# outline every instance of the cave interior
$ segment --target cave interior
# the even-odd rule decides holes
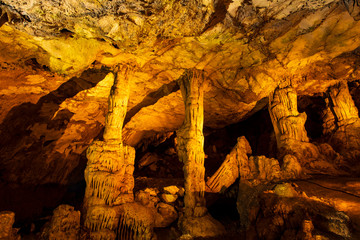
[[[0,0],[0,240],[179,240],[202,239],[291,240],[358,240],[360,236],[360,0],[128,0],[63,0]]]

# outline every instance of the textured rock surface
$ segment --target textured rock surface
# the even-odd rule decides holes
[[[100,91],[110,91],[111,84],[100,84],[106,73],[88,86],[81,81],[71,78],[89,68],[96,68],[100,65],[112,66],[129,59],[136,60],[140,66],[132,81],[124,137],[128,144],[135,146],[143,140],[162,132],[174,131],[181,126],[184,116],[183,105],[178,87],[172,85],[183,73],[184,69],[193,68],[203,69],[206,81],[204,92],[205,127],[219,128],[242,120],[265,106],[263,99],[267,97],[283,79],[290,79],[298,94],[312,94],[325,91],[339,79],[351,81],[360,77],[359,70],[355,67],[358,60],[359,35],[358,8],[357,1],[234,1],[230,3],[222,1],[84,1],[80,2],[44,0],[38,1],[4,0],[0,2],[2,21],[10,17],[0,30],[1,53],[0,60],[1,126],[2,135],[9,135],[1,145],[3,172],[12,172],[16,169],[27,168],[30,173],[20,180],[16,175],[3,174],[13,181],[66,183],[73,171],[82,166],[84,151],[94,137],[98,135],[104,125],[106,110],[106,98]],[[53,168],[60,169],[73,169],[59,175],[46,173]],[[27,115],[39,116],[20,121],[24,110],[34,109]],[[36,149],[37,153],[28,161],[22,160]],[[17,122],[16,131],[9,131],[13,122]],[[70,89],[74,89],[70,83],[76,83],[79,87],[71,93]],[[18,136],[26,136],[24,141],[17,141]]]
[[[360,143],[359,139],[360,135],[360,125],[359,114],[348,88],[347,84],[342,82],[329,88],[327,95],[327,108],[324,115],[324,132],[329,135],[329,142],[337,152],[339,152],[350,165],[356,163],[360,153],[359,151]],[[360,170],[356,167],[351,170],[359,171]]]
[[[76,240],[80,238],[80,211],[75,211],[73,206],[66,205],[61,205],[54,210],[53,215],[50,221],[43,231],[40,239],[46,239],[67,240]]]
[[[137,225],[141,226],[141,223],[133,223],[134,214],[132,205],[128,209],[124,204],[133,202],[134,198],[133,194],[134,182],[133,174],[134,170],[135,151],[132,147],[124,145],[122,139],[122,128],[127,110],[127,106],[129,95],[129,84],[134,68],[131,64],[125,64],[115,69],[115,75],[114,84],[110,91],[108,107],[108,112],[106,116],[104,133],[103,135],[104,141],[94,141],[87,150],[88,163],[85,172],[86,189],[84,203],[86,214],[85,226],[90,229],[92,235],[97,239],[114,239],[115,232],[123,233],[119,226],[119,221],[123,221],[123,225],[129,227],[133,225]],[[140,232],[139,234],[149,238],[148,234],[151,234],[151,225],[148,232]],[[133,230],[132,228],[127,234],[131,234]],[[128,214],[126,211],[130,209]],[[112,231],[112,234],[107,233]]]
[[[107,238],[152,237],[152,226],[165,226],[175,219],[175,214],[169,206],[158,207],[161,195],[143,191],[133,198],[133,186],[134,156],[132,148],[125,145],[144,149],[163,142],[179,129],[188,116],[189,105],[184,106],[179,81],[187,70],[201,71],[203,76],[203,123],[204,135],[250,118],[260,110],[265,109],[269,103],[283,103],[284,123],[280,123],[281,113],[274,121],[275,133],[266,133],[270,142],[277,136],[280,150],[283,144],[281,137],[294,140],[291,151],[283,151],[277,162],[275,151],[269,156],[252,156],[249,161],[237,162],[234,170],[224,172],[233,174],[225,186],[231,184],[235,177],[248,175],[247,162],[252,176],[239,181],[245,195],[239,197],[239,202],[249,207],[249,211],[239,211],[244,225],[250,216],[256,218],[256,201],[249,201],[261,192],[261,184],[295,177],[302,173],[341,174],[349,172],[349,166],[357,166],[359,154],[357,113],[353,104],[344,83],[352,83],[360,78],[360,29],[359,0],[343,0],[308,1],[300,0],[241,0],[225,1],[195,0],[191,1],[159,0],[130,1],[76,0],[0,0],[0,181],[34,185],[47,184],[74,184],[82,181],[87,159],[85,151],[91,143],[86,180],[89,187],[86,194],[89,215],[88,226],[93,229],[92,237],[96,239]],[[321,135],[315,142],[307,127],[315,121],[312,114],[307,112],[307,119],[298,115],[295,92],[301,97],[315,96],[329,99],[324,126],[328,139]],[[113,67],[128,61],[137,66],[128,85],[129,91],[117,91],[127,95],[127,107],[114,114],[122,117],[112,119],[113,104],[125,105],[122,100],[108,99],[114,82]],[[317,222],[305,218],[297,222],[296,229],[285,230],[282,223],[288,219],[282,218],[280,209],[274,217],[257,223],[261,237],[272,236],[266,229],[284,230],[290,240],[298,235],[311,237],[312,224],[317,230]],[[187,158],[198,160],[196,174],[185,168],[186,174],[194,176],[196,192],[191,208],[199,210],[197,216],[205,213],[204,189],[204,152],[200,150]],[[215,236],[222,228],[207,229],[217,225],[208,215],[180,223],[184,230],[201,236],[212,229]],[[273,95],[278,86],[292,86],[283,94],[278,94],[283,101],[273,102],[278,97]],[[184,149],[199,148],[203,139],[203,133],[196,132],[198,142],[186,145]],[[214,148],[222,162],[236,142],[232,142],[226,151]],[[262,199],[269,207],[261,209],[263,214],[277,204],[276,196],[274,202]],[[177,161],[174,150],[167,167]],[[129,152],[129,162],[118,164],[123,157]],[[240,154],[236,149],[229,154],[228,160]],[[265,143],[248,137],[249,142],[261,145]],[[241,184],[248,182],[250,187],[260,186],[254,191]],[[154,175],[162,169],[153,163]],[[173,168],[168,167],[164,173],[171,176]],[[189,205],[188,197],[192,194],[185,194],[185,207]],[[132,202],[119,208],[119,202]],[[114,126],[102,131],[113,120]],[[178,206],[181,196],[171,205]],[[201,224],[207,221],[209,225],[203,228]],[[346,223],[346,218],[340,217],[342,223]],[[185,184],[186,193],[191,188]],[[136,209],[144,210],[139,215]]]
[[[251,154],[251,148],[248,142],[245,137],[238,137],[237,143],[233,149],[226,157],[226,158],[218,170],[208,179],[206,183],[207,191],[214,192],[219,192],[222,190],[224,190],[234,183],[237,178],[246,179],[252,179],[251,171],[249,165],[249,160],[247,154]]]
[[[348,215],[352,214],[352,201],[358,202],[357,197],[340,191],[334,186],[339,186],[343,185],[343,180],[338,180],[332,187],[332,192],[325,192],[323,186],[329,186],[326,179],[323,181],[317,181],[317,185],[311,182],[303,181],[299,181],[300,186],[295,183],[284,183],[273,186],[261,186],[253,187],[245,182],[241,182],[237,203],[241,224],[246,230],[246,238],[252,236],[252,239],[306,239],[341,239],[343,238],[356,239],[358,235],[353,235],[351,223]],[[308,193],[312,197],[307,197]],[[358,214],[357,210],[353,214]]]
[[[19,230],[13,229],[13,225],[15,221],[15,213],[13,212],[7,211],[3,211],[1,212],[0,213],[0,239],[3,240],[18,240],[20,239],[20,235],[17,235],[17,231]]]
[[[177,132],[177,151],[179,156],[179,160],[184,164],[183,171],[184,169],[185,189],[185,196],[184,200],[185,206],[185,217],[200,217],[206,214],[206,206],[204,194],[205,192],[205,175],[204,158],[205,156],[203,146],[204,148],[203,123],[204,119],[203,110],[203,83],[204,79],[203,72],[196,70],[185,72],[180,84],[185,106],[185,119],[183,125]]]

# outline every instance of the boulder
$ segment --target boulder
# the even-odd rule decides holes
[[[168,186],[163,188],[164,192],[168,194],[176,195],[179,191],[180,190],[177,186],[173,185],[172,186]]]
[[[17,234],[18,229],[13,229],[12,227],[15,221],[15,213],[10,211],[4,211],[0,212],[0,239],[3,240],[20,240],[20,236],[18,235]]]
[[[178,197],[178,195],[174,194],[169,194],[163,193],[161,196],[164,201],[164,202],[168,203],[172,203],[176,201]]]
[[[156,207],[157,213],[155,218],[155,222],[154,226],[157,227],[167,227],[172,223],[178,218],[178,214],[174,207],[168,204],[160,202]]]
[[[53,215],[50,221],[44,229],[42,233],[42,239],[47,239],[51,240],[53,239],[60,240],[75,240],[79,239],[80,233],[80,211],[74,210],[74,207],[67,205],[61,205],[53,211]]]

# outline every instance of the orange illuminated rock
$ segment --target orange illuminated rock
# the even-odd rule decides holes
[[[269,111],[277,141],[278,155],[281,158],[289,154],[294,156],[298,161],[302,167],[311,172],[331,174],[337,175],[340,174],[344,174],[344,172],[338,170],[339,164],[337,155],[332,153],[328,148],[327,152],[310,142],[305,129],[306,113],[299,113],[297,109],[297,95],[295,90],[290,86],[286,85],[285,87],[279,87],[275,89],[274,93],[269,96]],[[298,167],[292,166],[298,169],[296,170],[291,170],[292,173],[301,172]]]
[[[0,213],[0,239],[11,240],[19,240],[21,239],[20,235],[17,235],[17,231],[19,230],[13,229],[13,225],[15,221],[15,213],[13,212],[7,211],[3,211],[1,212]]]
[[[67,205],[61,205],[54,210],[53,215],[49,224],[42,232],[42,239],[52,239],[71,240],[75,240],[79,239],[80,235],[80,211],[74,211],[74,207]]]
[[[189,234],[198,237],[209,237],[218,235],[224,232],[224,227],[207,213],[205,202],[205,178],[204,158],[205,156],[203,148],[204,144],[203,127],[204,116],[203,103],[203,85],[204,77],[202,71],[195,69],[191,71],[187,70],[179,81],[185,106],[185,119],[183,125],[177,132],[177,148],[179,160],[184,163],[185,195],[184,198],[185,209],[184,216],[179,221],[179,225],[184,234]]]
[[[295,91],[292,87],[288,87],[281,88],[279,87],[275,89],[274,93],[270,95],[269,100],[269,111],[271,119],[273,124],[277,142],[278,149],[286,148],[294,142],[308,142],[309,140],[305,129],[306,113],[299,113],[297,109],[297,95]]]
[[[351,165],[358,162],[358,158],[360,155],[360,123],[358,111],[351,96],[346,82],[341,82],[329,88],[326,95],[326,99],[327,107],[323,114],[324,128],[324,133],[329,136],[329,144],[344,157],[346,162]],[[355,164],[355,169],[352,165],[351,169],[359,172],[360,170]]]
[[[124,217],[123,209],[127,209],[123,204],[133,202],[134,198],[133,194],[134,182],[133,174],[134,168],[135,150],[129,146],[124,146],[122,139],[122,129],[123,123],[127,110],[127,106],[129,95],[129,78],[135,69],[131,64],[126,64],[119,68],[115,69],[116,75],[112,89],[109,98],[108,112],[105,123],[104,141],[94,141],[89,147],[87,151],[88,164],[85,170],[85,178],[87,185],[84,202],[87,213],[86,215],[85,226],[89,228],[96,239],[114,239],[116,236],[115,231],[118,231],[118,222],[120,217]],[[107,234],[110,230],[113,234]]]
[[[246,179],[251,179],[252,177],[251,171],[249,166],[249,162],[247,154],[251,154],[251,148],[248,142],[245,137],[240,137],[237,139],[237,143],[230,153],[227,155],[225,160],[217,171],[207,180],[206,184],[208,191],[215,192],[220,192],[223,188],[225,189],[234,183],[237,178]]]

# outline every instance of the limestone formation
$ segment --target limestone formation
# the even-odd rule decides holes
[[[357,160],[360,155],[360,123],[358,111],[351,96],[346,82],[341,82],[329,88],[326,94],[326,99],[327,107],[323,114],[323,125],[324,133],[328,135],[329,143],[332,147],[344,157],[344,161],[349,165],[353,165]],[[350,167],[357,172],[360,171],[360,169],[356,167]]]
[[[295,144],[298,142],[309,142],[305,128],[305,122],[307,118],[306,113],[299,113],[297,109],[297,95],[294,89],[289,86],[282,88],[279,87],[275,89],[274,93],[269,96],[269,110],[270,116],[272,121],[277,142],[278,150],[283,151],[291,145]]]
[[[122,141],[122,129],[123,123],[127,110],[127,106],[129,95],[129,79],[136,67],[131,64],[126,64],[115,69],[116,75],[109,97],[108,112],[106,117],[104,135],[104,141],[94,141],[89,147],[87,151],[88,164],[85,170],[85,178],[87,185],[84,202],[87,213],[86,214],[85,226],[91,230],[93,239],[114,239],[116,230],[122,232],[118,228],[119,219],[133,219],[132,212],[126,214],[126,207],[122,204],[134,202],[133,190],[134,184],[133,172],[134,168],[135,150],[131,147],[124,145]],[[135,220],[123,220],[122,224],[130,227]],[[142,226],[141,224],[134,227]]]
[[[264,156],[251,156],[249,159],[249,164],[251,172],[253,178],[251,179],[255,179],[264,182],[270,182],[282,179],[283,177],[281,173],[281,171],[278,160],[274,158],[268,158]]]
[[[227,188],[234,183],[237,178],[246,179],[251,179],[252,177],[249,165],[248,154],[251,154],[251,148],[248,142],[244,136],[237,138],[237,143],[230,153],[227,155],[225,160],[217,171],[208,179],[206,183],[207,191],[214,192],[219,192],[223,189]]]
[[[20,235],[17,235],[17,229],[13,229],[13,225],[15,221],[15,213],[13,212],[7,211],[4,211],[0,212],[0,239],[3,240],[20,240]]]
[[[203,128],[203,80],[203,73],[199,70],[195,70],[191,71],[186,71],[179,82],[180,84],[185,106],[185,119],[183,125],[177,132],[177,151],[179,156],[179,160],[184,163],[185,193],[184,201],[185,205],[185,215],[188,217],[200,217],[205,215],[207,211],[205,205],[205,200],[204,196],[205,190],[205,183],[204,152],[203,147],[204,143]]]
[[[327,110],[331,112],[334,120],[333,124],[335,125],[333,128],[337,129],[343,126],[352,124],[356,122],[359,118],[358,111],[351,96],[346,82],[341,82],[329,88],[327,92]],[[324,132],[326,133],[331,132],[324,126]]]
[[[74,210],[74,207],[67,205],[61,205],[53,211],[53,215],[50,221],[47,226],[42,233],[42,239],[57,240],[78,240],[80,237],[80,211]]]
[[[285,155],[283,159],[283,164],[281,168],[282,174],[283,174],[282,176],[287,179],[295,179],[302,175],[302,170],[301,166],[298,161],[296,157],[290,154],[286,155]]]
[[[183,125],[177,132],[177,149],[179,160],[185,165],[183,166],[185,182],[184,184],[185,188],[184,205],[185,203],[184,216],[179,221],[179,225],[184,234],[189,234],[193,236],[215,236],[221,234],[224,230],[220,223],[213,219],[207,212],[205,204],[205,178],[204,158],[205,156],[203,148],[204,144],[203,127],[204,116],[203,103],[203,86],[204,76],[202,71],[194,69],[193,71],[187,70],[179,81],[185,106],[185,119]]]
[[[336,175],[344,173],[337,169],[339,166],[338,156],[330,151],[321,152],[323,149],[309,142],[305,128],[305,122],[307,118],[306,113],[299,113],[297,109],[297,95],[295,91],[292,87],[288,85],[284,87],[279,87],[275,89],[274,93],[269,96],[269,111],[277,142],[278,156],[280,159],[289,154],[296,158],[297,160],[304,169],[310,172],[323,173],[327,174],[331,173]],[[300,172],[302,171],[296,170],[294,172]],[[293,166],[294,168],[298,168],[297,166]]]
[[[172,223],[178,218],[178,214],[174,207],[172,205],[164,203],[159,203],[158,205],[157,203],[156,210],[157,212],[155,216],[155,224],[154,222],[155,227],[167,227]]]
[[[343,1],[347,9],[352,17],[356,20],[360,20],[360,4],[359,0],[345,0]]]
[[[28,21],[30,19],[27,19],[23,16],[17,11],[10,7],[1,3],[0,4],[0,28],[4,23],[8,22],[12,22],[11,23]]]

